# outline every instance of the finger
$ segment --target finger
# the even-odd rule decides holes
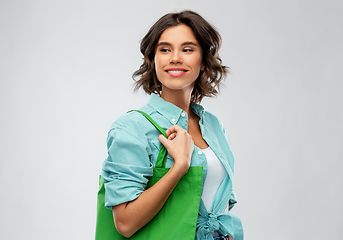
[[[165,131],[167,136],[168,138],[171,133],[171,131],[172,130],[168,129]]]
[[[166,132],[166,133],[168,137],[171,133],[176,132],[176,133],[184,131],[186,132],[184,129],[177,125],[173,125],[172,127],[168,128]]]
[[[169,137],[174,131],[175,133],[174,129],[174,126],[171,127],[166,130],[166,135]]]
[[[166,138],[161,134],[158,136],[158,140],[166,147],[169,143],[169,140]]]
[[[176,133],[175,132],[171,133],[168,137],[168,140],[172,140],[176,137]]]

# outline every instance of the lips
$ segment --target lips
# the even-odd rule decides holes
[[[173,77],[178,77],[184,75],[187,71],[187,70],[180,68],[170,68],[172,69],[168,69],[166,70],[167,74]]]

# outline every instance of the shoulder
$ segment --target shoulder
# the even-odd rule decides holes
[[[152,128],[151,127],[151,125],[147,119],[140,113],[136,111],[131,110],[121,116],[116,120],[113,122],[108,133],[109,137],[117,132],[124,132],[127,134],[134,136],[138,138],[146,138],[144,132],[145,134],[146,129]],[[144,112],[148,114],[148,115],[152,115],[155,111],[148,105],[142,106],[139,110]]]
[[[111,129],[119,127],[129,128],[136,125],[144,120],[145,118],[142,114],[136,111],[136,109],[132,110],[128,110],[125,114],[121,115],[118,119],[114,121],[110,128]],[[144,112],[148,114],[150,116],[153,110],[149,105],[146,105],[138,109],[139,110]]]

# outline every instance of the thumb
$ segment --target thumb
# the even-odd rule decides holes
[[[166,137],[161,134],[160,134],[158,138],[158,139],[167,149],[168,144],[169,146],[169,141]]]

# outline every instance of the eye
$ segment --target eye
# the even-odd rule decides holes
[[[183,52],[193,52],[194,50],[189,48],[185,48],[184,50],[183,48]]]
[[[163,52],[170,52],[170,49],[166,48],[161,48],[160,51]]]

